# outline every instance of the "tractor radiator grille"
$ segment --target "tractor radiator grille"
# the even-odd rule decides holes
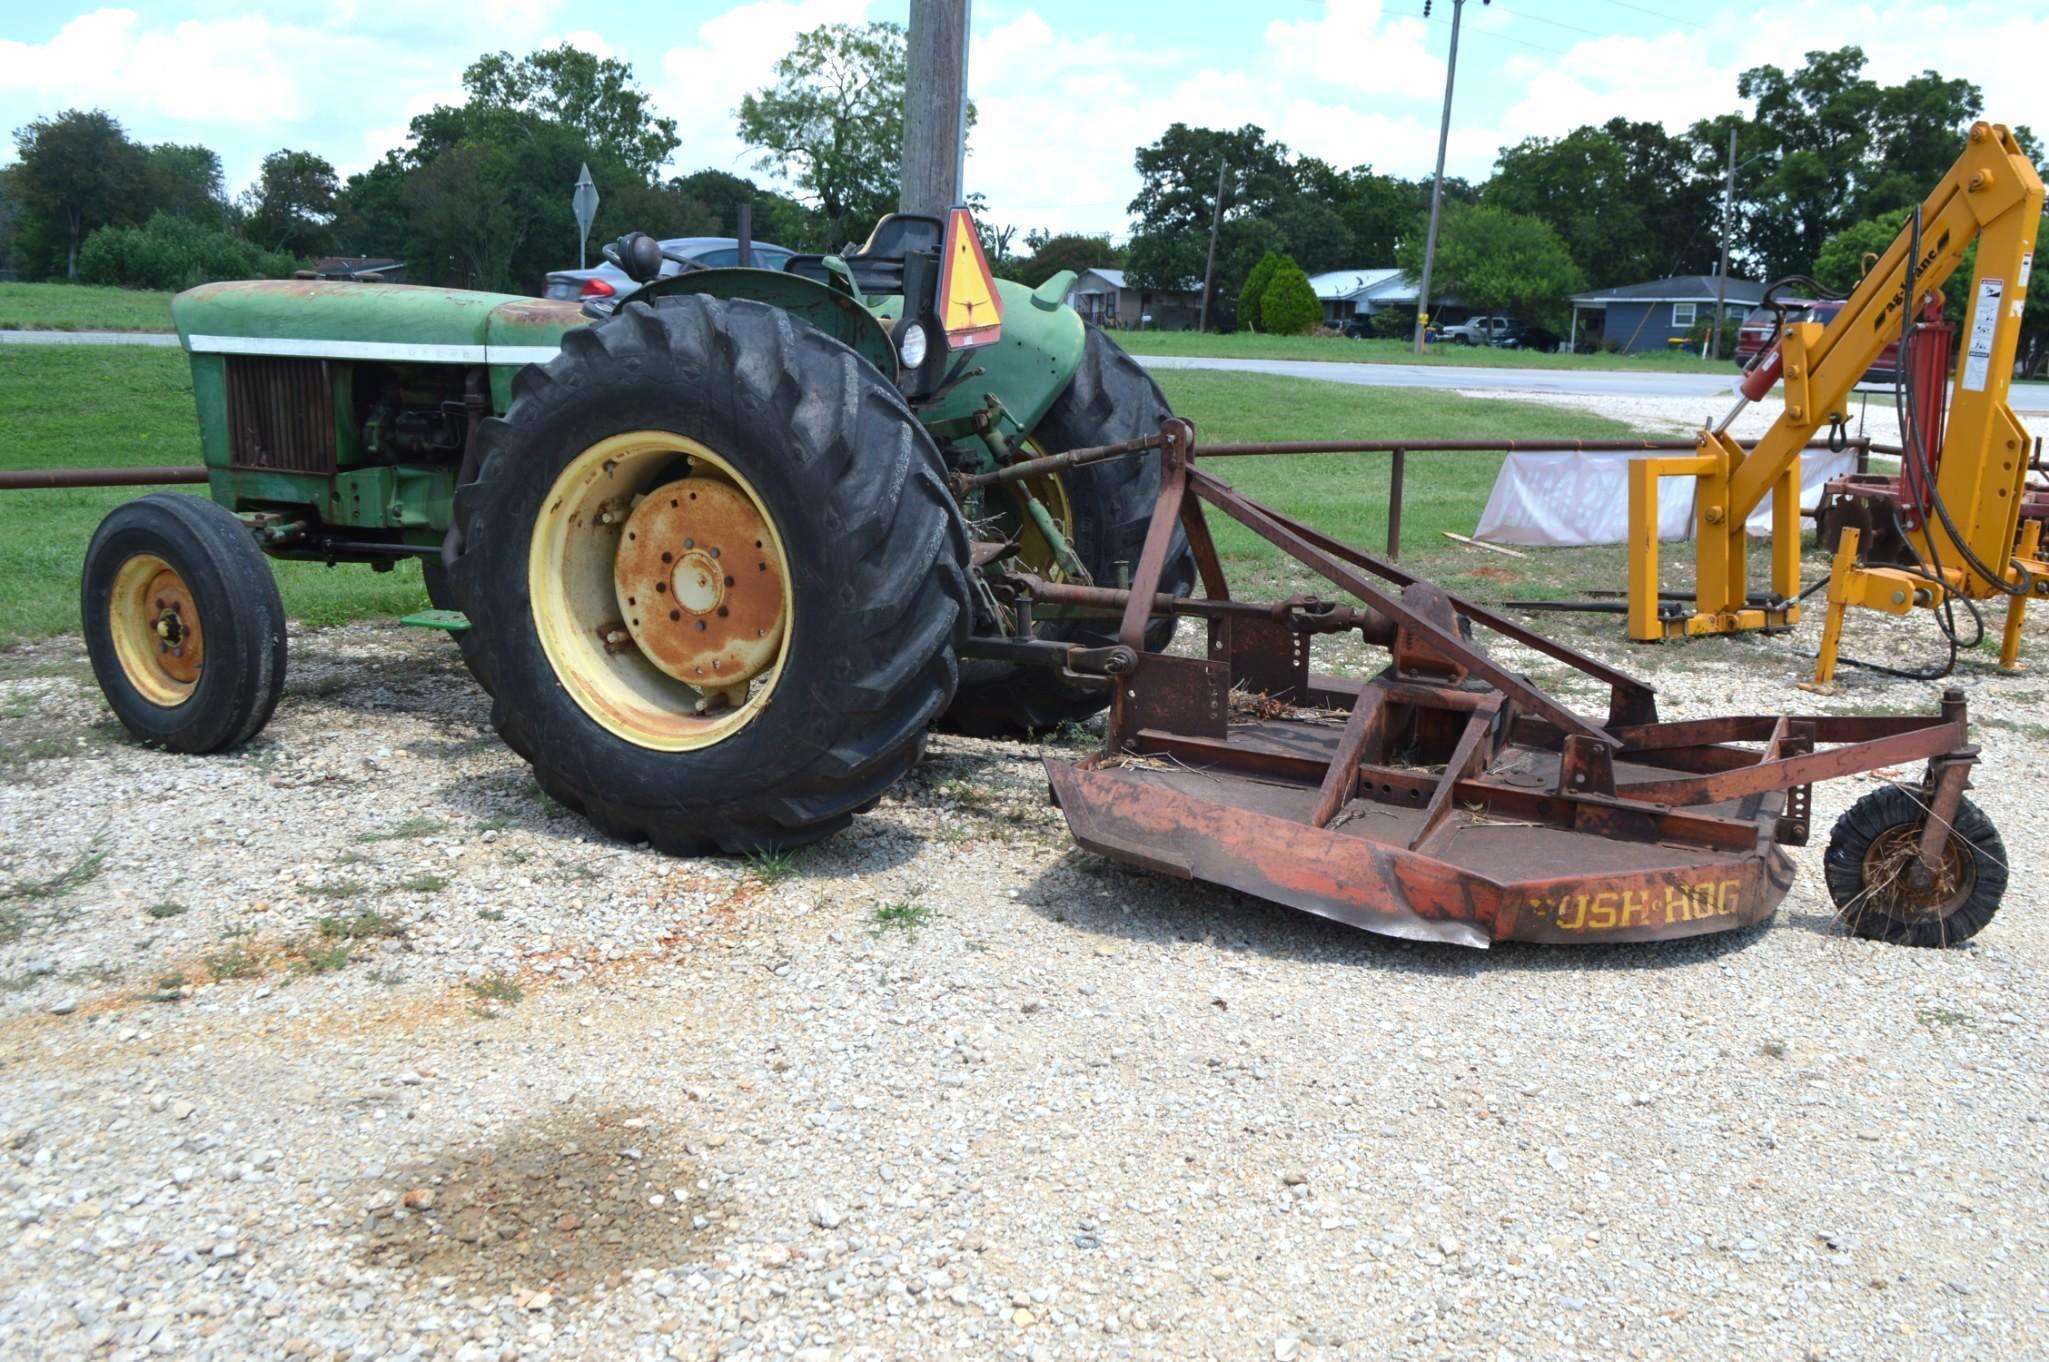
[[[315,359],[230,356],[225,364],[231,462],[234,467],[329,475],[337,471],[337,454],[332,392],[325,361]]]

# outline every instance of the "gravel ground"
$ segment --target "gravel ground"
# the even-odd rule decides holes
[[[1134,874],[1071,848],[1031,748],[939,738],[913,778],[833,842],[781,862],[677,861],[602,840],[540,796],[442,638],[363,626],[295,635],[292,680],[275,722],[239,756],[183,760],[127,745],[96,698],[75,639],[0,654],[0,937],[0,1352],[5,1358],[1124,1358],[2016,1357],[2049,1352],[2049,1153],[2043,1058],[2049,931],[2039,900],[2049,706],[2043,682],[1965,663],[1986,760],[1979,791],[2016,864],[2004,913],[1968,947],[1939,953],[1871,945],[1835,931],[1818,870],[1827,827],[1866,782],[1816,787],[1817,838],[1777,919],[1760,930],[1646,948],[1465,950],[1373,938],[1219,890]],[[1662,683],[1670,718],[1741,708],[1924,709],[1939,687],[1856,675],[1829,701],[1793,689],[1809,665],[1782,639],[1632,650],[1611,639],[1600,650]],[[1851,650],[1925,652],[1919,627],[1859,619]]]

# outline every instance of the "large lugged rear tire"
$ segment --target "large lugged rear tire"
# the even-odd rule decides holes
[[[1960,944],[1986,926],[1997,911],[2009,878],[2003,842],[1988,816],[1967,799],[1961,800],[1943,849],[1940,873],[1924,886],[1911,879],[1919,837],[1929,815],[1922,801],[1900,786],[1884,785],[1860,798],[1834,825],[1824,860],[1825,880],[1842,922],[1856,936],[1897,944],[1932,947]]]
[[[226,509],[201,497],[158,492],[118,506],[100,523],[85,554],[81,600],[83,630],[94,674],[116,716],[140,742],[193,755],[231,749],[247,741],[269,720],[284,686],[287,652],[286,621],[274,574],[247,527]]]
[[[1172,410],[1149,372],[1099,329],[1089,326],[1083,356],[1072,381],[1032,433],[1033,445],[1046,454],[1109,444],[1156,432]],[[1087,465],[1060,473],[1074,520],[1072,541],[1077,555],[1099,585],[1116,585],[1116,564],[1127,563],[1135,571],[1160,487],[1160,464],[1156,453]],[[1108,705],[1107,689],[1085,689],[1056,671],[997,663],[970,663],[943,726],[976,737],[1039,732],[1090,718]],[[1116,643],[1117,621],[1109,619],[1051,619],[1037,626],[1036,637],[1095,647]],[[1197,579],[1193,555],[1177,525],[1160,588],[1171,593],[1186,593]],[[1175,621],[1157,618],[1147,627],[1146,646],[1160,651],[1173,639]]]
[[[965,530],[947,490],[940,454],[890,382],[853,351],[780,310],[755,302],[684,296],[624,307],[611,319],[567,335],[558,358],[520,373],[507,415],[484,424],[479,477],[456,495],[464,551],[450,572],[495,693],[492,722],[552,795],[611,835],[681,854],[794,846],[826,837],[879,798],[919,757],[928,725],[951,700],[968,616]]]

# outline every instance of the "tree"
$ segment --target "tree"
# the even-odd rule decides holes
[[[1255,332],[1263,330],[1261,305],[1265,294],[1281,265],[1283,257],[1272,251],[1267,251],[1247,274],[1239,295],[1236,320],[1241,328]]]
[[[1927,72],[1896,87],[1883,87],[1861,74],[1866,57],[1860,48],[1848,46],[1832,51],[1808,52],[1803,67],[1789,73],[1772,64],[1748,69],[1739,76],[1738,92],[1756,105],[1752,120],[1731,114],[1695,126],[1696,162],[1704,173],[1718,173],[1726,154],[1728,129],[1738,129],[1740,155],[1759,158],[1738,182],[1745,207],[1743,230],[1747,250],[1769,278],[1799,272],[1815,260],[1829,236],[1851,224],[1920,201],[1955,158],[1970,123],[1982,111],[1982,96],[1974,85]]]
[[[1714,185],[1694,166],[1690,147],[1654,123],[1633,123],[1617,117],[1601,127],[1583,126],[1558,139],[1531,138],[1501,152],[1495,174],[1482,189],[1483,202],[1541,219],[1556,231],[1591,286],[1601,287],[1707,269],[1719,248],[1719,196]]]
[[[799,35],[792,50],[776,64],[774,85],[743,97],[738,113],[741,138],[761,151],[755,167],[785,173],[819,207],[831,243],[862,238],[877,219],[894,209],[899,191],[906,56],[905,30],[895,23],[873,22],[858,26],[834,23]]]
[[[230,212],[219,155],[205,146],[164,143],[153,146],[143,153],[143,195],[150,211],[165,213],[214,229],[227,227]]]
[[[337,196],[333,234],[351,254],[391,254],[406,260],[419,277],[484,288],[534,292],[547,272],[575,264],[577,233],[569,197],[581,166],[588,164],[602,197],[592,233],[601,242],[636,227],[672,235],[695,221],[697,231],[715,235],[730,201],[706,205],[672,182],[659,186],[608,148],[622,144],[642,162],[664,143],[659,120],[632,121],[640,96],[630,88],[630,69],[616,63],[586,65],[559,49],[536,54],[520,64],[486,58],[466,74],[471,96],[462,106],[438,106],[411,120],[409,143],[358,176]],[[622,95],[618,110],[594,120],[589,100],[571,97],[580,69],[609,73],[595,82],[599,106],[609,108],[607,91]],[[591,130],[607,140],[604,146],[592,144]],[[748,189],[747,181],[724,177]]]
[[[813,239],[817,229],[807,208],[785,195],[760,187],[749,179],[714,169],[705,169],[667,182],[677,201],[664,207],[675,216],[660,218],[658,235],[738,235],[738,207],[744,202],[752,206],[752,237],[796,249],[825,244],[821,238]]]
[[[1446,205],[1442,215],[1432,279],[1440,297],[1450,295],[1473,307],[1514,313],[1530,321],[1555,319],[1561,311],[1564,298],[1582,286],[1582,276],[1554,229],[1537,218],[1488,205]],[[1411,277],[1420,277],[1425,233],[1416,229],[1403,243],[1397,261]]]
[[[333,165],[313,152],[282,149],[265,156],[256,185],[243,195],[244,234],[267,250],[304,258],[321,254],[332,245],[331,225],[336,211],[336,199],[340,186]]]
[[[1108,237],[1070,234],[1047,236],[1042,234],[1027,236],[1027,245],[1032,253],[1016,266],[1012,277],[1029,287],[1036,288],[1063,270],[1071,270],[1078,274],[1089,269],[1118,267],[1124,264],[1124,253],[1112,244]]]
[[[102,110],[82,111],[72,109],[50,118],[37,118],[13,133],[20,161],[11,177],[24,217],[22,237],[42,250],[30,267],[40,273],[53,267],[60,250],[66,279],[77,279],[79,250],[86,236],[99,226],[130,221],[144,183],[143,153],[129,138],[119,122]]]
[[[481,57],[466,70],[462,79],[473,106],[539,117],[578,131],[593,149],[619,162],[647,183],[680,144],[674,119],[655,116],[647,94],[636,85],[630,64],[565,45],[537,51],[517,60],[504,51]]]
[[[1298,189],[1285,145],[1269,142],[1263,129],[1249,124],[1234,130],[1196,128],[1176,122],[1152,145],[1139,148],[1134,156],[1141,187],[1127,209],[1137,217],[1127,264],[1138,287],[1166,291],[1200,286],[1207,259],[1208,238],[1216,203],[1219,167],[1225,170],[1215,298],[1235,298],[1246,274],[1265,251],[1278,244],[1278,229],[1267,220],[1277,202],[1294,196]],[[1261,223],[1262,236],[1255,246],[1244,239],[1240,224]]]
[[[1323,320],[1321,304],[1302,267],[1290,257],[1281,257],[1259,304],[1261,328],[1269,333],[1281,335],[1298,335],[1310,331]]]
[[[1863,278],[1867,257],[1884,254],[1906,224],[1911,210],[1901,209],[1850,225],[1830,238],[1815,260],[1812,273],[1817,281],[1833,291],[1848,293]],[[2024,303],[2020,348],[2023,372],[2033,373],[2049,361],[2049,270],[2033,269]],[[1974,241],[1966,249],[1958,267],[1943,286],[1946,318],[1961,329],[1969,325],[1968,304],[1970,284],[1976,265],[1978,243]]]

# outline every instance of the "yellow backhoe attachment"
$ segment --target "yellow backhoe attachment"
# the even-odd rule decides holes
[[[2006,125],[1974,123],[1961,156],[1829,323],[1793,322],[1746,376],[1740,400],[1716,428],[1701,430],[1697,455],[1635,462],[1631,469],[1628,634],[1637,640],[1791,627],[1800,617],[1800,452],[1829,422],[1846,420],[1850,390],[1956,269],[1973,240],[1979,247],[1930,514],[1908,535],[1921,562],[1937,571],[1857,565],[1854,535],[1837,555],[1830,585],[1830,619],[1815,677],[1820,684],[1831,679],[1843,612],[1853,604],[1898,613],[1940,606],[1947,597],[2009,596],[2003,663],[2013,665],[2026,597],[2049,594],[2049,565],[2035,560],[2039,530],[2017,544],[2019,510],[2028,469],[2027,436],[2007,401],[2044,199],[2044,183]],[[1692,612],[1659,609],[1656,481],[1662,476],[1695,476],[1697,588]],[[1748,581],[1746,521],[1766,495],[1774,492],[1770,589],[1753,598]],[[1770,390],[1775,378],[1783,383],[1783,410],[1747,456],[1728,431],[1738,412]]]

